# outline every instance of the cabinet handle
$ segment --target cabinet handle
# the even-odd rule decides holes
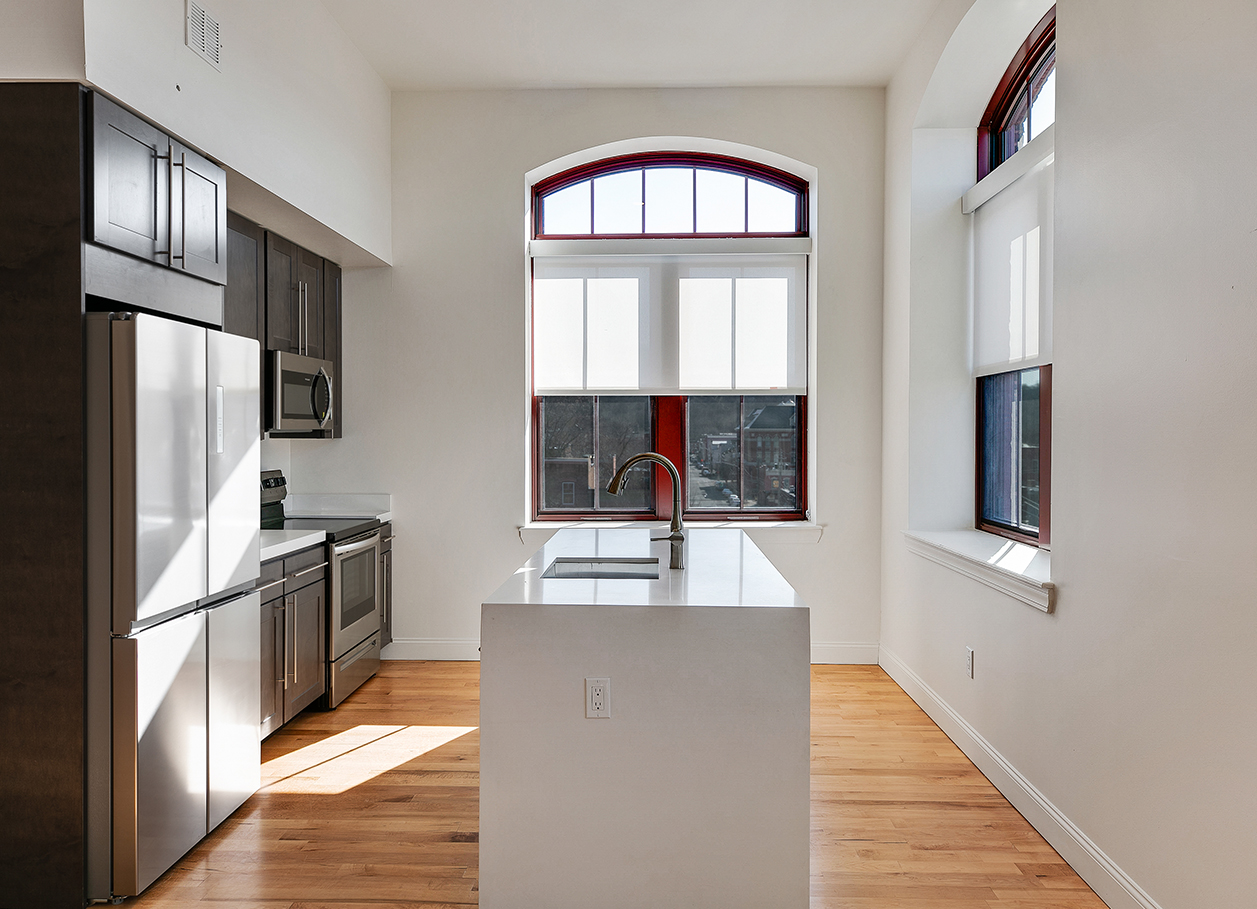
[[[288,689],[288,639],[293,636],[288,634],[293,628],[289,626],[288,611],[288,597],[284,596],[284,605],[279,608],[284,610],[284,688]]]
[[[326,561],[319,564],[295,573],[289,575],[289,579],[295,579],[325,567],[329,564]]]
[[[305,325],[304,335],[305,347],[307,356],[309,353],[309,342],[308,344],[309,330],[308,295],[309,285],[307,281],[303,286],[302,303],[303,317]]]
[[[293,629],[292,644],[292,683],[295,689],[299,684],[299,663],[297,651],[298,640],[297,629],[297,622],[298,612],[295,593],[292,597],[292,625]]]
[[[173,167],[181,167],[180,189],[181,193],[180,220],[181,225],[180,232],[180,243],[181,253],[177,256],[171,255],[171,260],[179,259],[182,267],[186,269],[186,188],[187,182],[186,153],[181,153],[181,161],[177,164],[173,163],[173,153],[171,154],[172,179],[173,177]],[[170,245],[173,251],[173,241]],[[173,198],[170,203],[173,205]]]
[[[304,355],[305,351],[304,346],[304,339],[305,333],[303,313],[303,308],[301,303],[303,291],[304,282],[299,281],[297,287],[298,298],[297,302],[298,306],[297,308],[298,322],[296,341],[298,349],[298,353]]]
[[[285,597],[284,605],[276,605],[274,608],[276,612],[284,617],[285,621],[277,630],[277,640],[283,644],[284,653],[281,667],[282,671],[281,677],[273,681],[278,683],[282,683],[285,689],[287,688],[287,645],[285,636],[286,628],[287,601]],[[282,720],[283,707],[281,703],[278,710]]]
[[[257,593],[262,594],[273,587],[279,586],[284,583],[284,579],[282,578],[257,588]]]
[[[166,223],[167,231],[167,250],[156,250],[154,255],[166,255],[170,260],[171,267],[173,264],[173,237],[172,233],[173,211],[172,185],[173,181],[173,147],[168,145],[168,155],[155,155],[155,160],[168,162],[167,167],[167,219]]]

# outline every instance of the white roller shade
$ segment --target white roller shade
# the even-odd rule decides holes
[[[1050,154],[1037,165],[981,204],[974,213],[974,371],[977,376],[1052,362],[1053,158]]]
[[[623,258],[559,257],[534,259],[532,324],[534,384],[536,394],[640,393],[649,394],[806,394],[806,257],[797,255],[763,256],[668,256]]]

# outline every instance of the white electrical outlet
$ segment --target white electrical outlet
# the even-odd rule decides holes
[[[610,708],[610,678],[585,678],[586,706],[586,718],[607,718],[611,717]]]
[[[973,679],[974,677],[974,649],[970,647],[966,647],[966,671],[968,678]]]

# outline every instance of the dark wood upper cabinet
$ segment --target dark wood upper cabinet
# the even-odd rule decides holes
[[[97,243],[223,285],[227,279],[226,175],[222,168],[171,138],[165,133],[99,94],[92,94],[92,190],[91,239]]]
[[[260,226],[234,213],[227,213],[227,280],[225,292],[223,331],[265,342],[265,234]]]
[[[324,259],[323,291],[324,357],[334,364],[333,381],[333,438],[342,438],[343,393],[342,320],[342,269],[336,264]]]
[[[266,232],[266,349],[300,353],[300,321],[298,315],[296,277],[297,246],[275,234]]]
[[[324,259],[298,247],[296,263],[298,317],[301,328],[300,337],[302,348],[299,353],[319,359],[330,359],[326,354],[324,342],[324,316],[323,279]]]
[[[170,247],[169,195],[171,174],[169,166],[170,140],[165,133],[97,94],[93,96],[92,239],[98,243],[163,265],[167,264]]]
[[[194,151],[172,140],[170,148],[171,168],[171,266],[219,284],[226,284],[226,233],[227,229],[226,176],[222,169]]]

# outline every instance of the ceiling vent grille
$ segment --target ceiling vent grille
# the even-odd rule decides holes
[[[187,5],[186,32],[185,44],[217,69],[221,71],[221,50],[219,22],[194,0],[188,0]]]

